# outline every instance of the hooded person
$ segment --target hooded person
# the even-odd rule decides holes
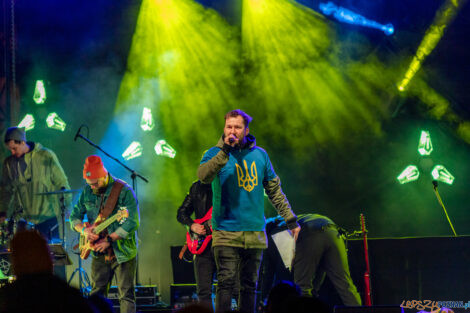
[[[62,226],[61,220],[62,211],[71,205],[71,195],[65,195],[65,208],[61,207],[60,198],[57,194],[44,194],[54,191],[58,191],[62,189],[70,189],[67,177],[55,153],[51,150],[44,147],[39,143],[27,140],[25,130],[18,127],[9,127],[6,132],[4,138],[4,144],[11,153],[3,162],[2,176],[0,184],[0,222],[4,221],[6,217],[16,221],[23,219],[30,225],[34,224],[36,229],[50,241],[55,239],[60,241]],[[55,267],[55,273],[65,279],[65,267]]]

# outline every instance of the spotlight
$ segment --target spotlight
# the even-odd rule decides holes
[[[44,104],[46,100],[46,92],[44,82],[43,80],[37,80],[35,86],[35,88],[33,98],[34,101],[37,105]]]
[[[394,32],[394,28],[392,24],[388,24],[384,25],[372,20],[365,18],[365,17],[345,8],[336,6],[333,2],[328,2],[326,3],[320,3],[319,7],[322,12],[327,16],[332,14],[338,21],[351,24],[372,28],[381,30],[387,35],[392,35]]]
[[[400,183],[400,184],[404,184],[417,180],[419,177],[419,172],[418,168],[414,165],[409,165],[403,170],[397,178]]]
[[[444,33],[445,28],[451,23],[462,6],[463,1],[453,0],[446,0],[436,14],[432,25],[428,29],[409,66],[407,71],[398,86],[398,91],[404,91],[409,83],[420,68],[422,63],[437,45]]]
[[[165,156],[170,158],[174,158],[176,154],[176,150],[172,147],[164,140],[162,139],[157,142],[154,148],[157,155]]]
[[[154,127],[155,126],[151,110],[152,109],[144,107],[143,110],[141,121],[141,128],[145,131],[151,131]]]
[[[135,141],[134,140],[124,152],[122,155],[122,156],[125,160],[129,160],[135,158],[140,157],[142,154],[143,149],[141,144],[139,142]]]
[[[25,131],[28,131],[34,129],[35,125],[35,119],[33,115],[31,114],[26,114],[19,124],[18,123],[18,127],[19,127],[25,128]]]
[[[421,134],[418,146],[418,151],[422,156],[429,155],[430,155],[433,150],[432,144],[429,132],[427,131],[421,131]]]
[[[435,180],[443,182],[450,185],[453,184],[454,178],[454,177],[444,166],[440,165],[436,165],[433,169],[431,173],[431,174]]]
[[[51,113],[47,116],[46,123],[49,128],[55,129],[60,131],[64,131],[66,127],[66,123],[59,117],[57,113],[53,112],[54,113]]]

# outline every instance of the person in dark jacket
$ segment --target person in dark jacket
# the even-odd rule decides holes
[[[338,293],[344,305],[351,306],[361,306],[361,298],[350,276],[347,253],[343,237],[338,230],[338,226],[328,217],[316,214],[299,214],[297,221],[301,226],[301,230],[295,246],[295,256],[292,263],[293,275],[287,269],[281,258],[280,252],[272,236],[287,229],[286,224],[280,216],[268,219],[266,227],[269,242],[268,247],[263,256],[263,288],[265,296],[275,281],[275,274],[282,279],[293,280],[301,289],[303,295],[317,296],[326,274],[331,281]]]
[[[186,196],[182,204],[177,211],[177,220],[188,228],[189,231],[201,236],[210,235],[204,225],[195,222],[190,216],[194,213],[196,219],[200,219],[204,218],[212,206],[212,190],[210,184],[203,184],[198,180],[191,185],[189,193]],[[211,243],[209,243],[201,254],[196,254],[194,260],[194,270],[197,287],[197,294],[200,302],[212,309],[212,284],[214,275],[216,271],[216,266],[211,247]],[[210,222],[211,217],[207,220]]]

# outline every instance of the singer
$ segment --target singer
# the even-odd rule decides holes
[[[252,119],[249,115],[240,110],[234,110],[226,113],[224,132],[218,143],[204,154],[198,170],[198,178],[204,183],[212,183],[213,195],[213,214],[212,218],[213,238],[212,244],[217,268],[217,275],[218,283],[216,295],[216,313],[230,312],[232,293],[238,279],[240,283],[240,292],[238,309],[243,312],[251,313],[255,312],[255,291],[262,250],[267,247],[266,236],[264,232],[265,227],[264,206],[264,190],[273,205],[286,222],[288,227],[296,239],[300,229],[289,203],[280,186],[280,180],[274,171],[267,153],[261,148],[256,146],[255,137],[249,133],[248,125]]]

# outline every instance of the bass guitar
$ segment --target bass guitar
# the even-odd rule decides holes
[[[186,239],[188,250],[193,254],[197,255],[202,253],[210,242],[212,238],[212,227],[209,223],[212,217],[212,206],[205,215],[205,216],[199,219],[195,219],[194,222],[202,225],[205,227],[206,233],[205,235],[200,235],[189,230],[186,235]]]
[[[92,241],[87,239],[85,235],[83,234],[80,235],[79,245],[80,253],[80,257],[85,260],[94,249],[94,244],[101,239],[105,237],[103,231],[111,224],[116,221],[120,222],[120,224],[124,223],[127,218],[128,218],[129,214],[127,209],[123,207],[124,208],[120,208],[116,214],[106,219],[102,219],[100,214],[92,226],[96,226],[95,227],[92,232],[100,236],[97,240]],[[89,227],[90,225],[87,221],[83,226]]]

